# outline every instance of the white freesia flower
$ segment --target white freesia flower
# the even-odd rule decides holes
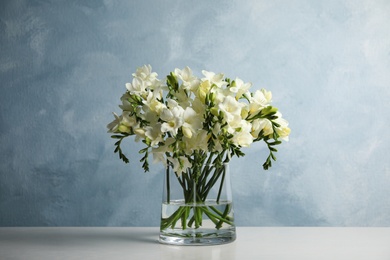
[[[147,99],[143,101],[143,102],[144,105],[143,110],[147,112],[150,111],[153,113],[155,113],[154,115],[155,117],[159,115],[160,115],[161,111],[166,108],[166,105],[158,100],[153,94],[153,92],[152,92],[148,94]],[[157,117],[156,120],[158,119]]]
[[[283,118],[282,119],[282,114],[279,112],[278,111],[275,115],[279,117],[274,121],[281,126],[277,127],[276,126],[276,131],[279,136],[282,140],[287,141],[289,140],[289,135],[291,131],[291,130],[288,126],[288,121]]]
[[[197,131],[195,135],[192,135],[189,139],[189,137],[184,136],[183,140],[184,140],[186,144],[186,148],[185,152],[190,155],[194,153],[194,151],[207,151],[208,149],[208,145],[207,143],[209,138],[209,134],[204,130],[202,129]]]
[[[218,104],[224,101],[226,97],[235,97],[231,96],[231,92],[229,90],[220,88],[214,88],[210,91],[213,93],[213,100],[215,104]]]
[[[167,100],[167,107],[170,109],[174,108],[179,106],[179,104],[176,100],[169,98]]]
[[[195,94],[203,104],[205,104],[206,96],[211,92],[212,84],[211,85],[210,81],[206,80],[207,81],[202,81],[196,89],[195,92]]]
[[[219,108],[224,114],[225,119],[230,125],[230,123],[234,124],[236,120],[237,121],[241,121],[241,109],[244,105],[236,100],[234,97],[230,96],[226,96],[222,103],[219,103]]]
[[[264,89],[260,90],[257,90],[254,94],[252,98],[250,99],[249,110],[251,114],[256,113],[262,109],[270,104],[272,97],[272,95],[270,91],[267,91]]]
[[[262,131],[263,129],[263,134],[264,136],[268,136],[272,134],[273,133],[272,122],[268,119],[260,119],[259,122],[259,126]]]
[[[250,97],[249,87],[250,88],[252,84],[250,83],[244,83],[241,79],[237,78],[233,81],[233,82],[232,86],[228,89],[235,94],[235,98],[238,100],[240,98],[244,95],[248,98]]]
[[[184,109],[191,106],[192,99],[189,97],[187,92],[183,89],[179,89],[178,93],[177,91],[176,93],[177,103]]]
[[[130,111],[132,112],[134,110],[132,105],[129,100],[130,98],[130,96],[128,92],[126,92],[126,93],[122,95],[121,99],[122,103],[123,104],[118,106],[124,111]]]
[[[162,144],[156,147],[152,147],[152,149],[151,151],[153,155],[154,163],[162,162],[165,166],[166,164],[166,153],[170,153],[174,150],[173,149],[171,146],[174,142],[175,141],[174,138],[167,138]]]
[[[152,68],[151,65],[145,65],[143,66],[138,68],[135,73],[132,74],[134,78],[136,78],[144,82],[146,86],[150,86],[154,84],[157,79],[158,74],[156,72],[152,72]]]
[[[255,138],[259,135],[261,130],[262,130],[262,125],[260,124],[261,120],[259,119],[257,119],[253,121],[251,125],[252,129],[251,128],[251,133],[253,137],[254,138]]]
[[[146,93],[146,87],[145,82],[137,78],[134,78],[132,81],[132,83],[126,83],[126,87],[128,91],[132,94],[136,94],[143,95]]]
[[[155,125],[145,127],[146,131],[145,132],[145,136],[148,137],[151,142],[151,146],[155,146],[164,140],[163,139],[161,129],[161,123],[156,123],[158,124],[153,124]]]
[[[252,145],[253,139],[253,135],[252,137],[251,131],[252,127],[250,123],[245,120],[242,120],[240,129],[234,134],[233,141],[236,144],[242,147],[249,147],[251,143]]]
[[[221,73],[217,74],[213,73],[215,72],[211,72],[204,70],[202,70],[202,74],[206,77],[201,79],[203,80],[201,81],[208,81],[212,84],[214,84],[218,87],[220,88],[227,85],[227,82],[224,81],[224,74]]]
[[[186,67],[182,70],[176,68],[174,71],[180,80],[182,80],[182,85],[185,90],[194,90],[194,89],[199,83],[199,79],[193,75],[192,70],[188,67]]]
[[[164,122],[161,126],[161,131],[164,132],[169,132],[174,136],[178,133],[178,129],[183,125],[184,121],[183,117],[184,111],[183,107],[177,106],[172,107],[174,108],[164,108],[161,113],[160,118],[160,119],[164,121]]]
[[[205,109],[206,109],[203,102],[199,99],[200,98],[195,97],[192,102],[192,106],[191,106],[192,108],[199,116],[204,114],[205,113]]]
[[[241,118],[246,119],[248,117],[249,113],[249,104],[243,103],[242,103],[243,105],[241,109]]]
[[[202,119],[191,107],[187,107],[183,115],[184,122],[182,128],[183,133],[187,138],[191,138],[202,126]]]
[[[135,140],[138,142],[139,141],[146,138],[145,132],[146,134],[146,128],[140,126],[140,124],[138,124],[134,126],[133,125],[132,129],[134,133],[136,136]]]
[[[113,121],[107,125],[108,130],[109,128],[108,132],[117,133],[115,132],[127,133],[131,133],[132,130],[135,124],[136,125],[137,124],[136,120],[132,117],[127,114],[129,113],[123,112],[122,115],[119,116],[115,113],[113,113],[114,117],[115,117],[114,121]]]
[[[119,125],[122,119],[122,116],[118,116],[114,111],[113,114],[115,118],[114,120],[107,125],[108,131],[108,132],[113,133],[117,132],[118,130]]]

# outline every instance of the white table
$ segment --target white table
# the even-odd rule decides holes
[[[0,260],[15,259],[105,259],[109,260],[122,259],[139,259],[143,260],[158,259],[180,260],[189,259],[206,259],[211,260],[222,259],[226,260],[233,259],[245,260],[250,259],[259,259],[263,260],[274,259],[316,259],[337,259],[354,260],[358,259],[371,260],[390,260],[390,228],[341,228],[277,227],[237,227],[237,240],[229,244],[218,246],[176,246],[162,245],[157,242],[158,228],[154,227],[54,227],[35,228],[31,227],[1,227],[0,232]]]

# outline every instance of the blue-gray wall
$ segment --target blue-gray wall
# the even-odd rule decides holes
[[[275,105],[280,109],[292,128],[291,141],[280,147],[277,164],[267,172],[260,170],[265,154],[264,146],[257,144],[246,150],[247,156],[232,163],[232,178],[237,224],[263,226],[390,226],[390,105],[390,2],[386,0],[274,1],[261,0],[241,1],[172,1],[141,0],[137,1],[62,1],[2,0],[0,4],[0,154],[0,226],[112,225],[119,226],[159,226],[162,179],[161,167],[154,166],[151,173],[142,173],[137,150],[142,146],[129,142],[127,150],[135,158],[130,165],[123,164],[113,153],[113,141],[106,132],[106,124],[112,120],[112,111],[119,112],[119,98],[136,67],[150,63],[161,78],[176,67],[190,66],[199,77],[202,69],[224,73],[230,78],[239,77],[254,84],[254,89],[265,87],[273,92]]]

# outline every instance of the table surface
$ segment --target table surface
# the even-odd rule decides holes
[[[41,259],[143,259],[182,259],[206,259],[210,260],[219,259],[259,259],[263,260],[274,259],[333,259],[339,259],[354,260],[358,259],[373,260],[390,260],[390,228],[341,228],[319,227],[237,227],[237,240],[230,244],[215,246],[174,246],[159,244],[157,240],[159,231],[157,227],[0,227],[0,259]]]

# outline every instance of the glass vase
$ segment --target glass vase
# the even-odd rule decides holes
[[[234,241],[236,237],[236,231],[234,221],[234,215],[229,167],[229,163],[223,163],[218,165],[208,164],[193,167],[182,173],[176,173],[170,165],[167,166],[164,181],[160,231],[159,241],[164,244],[179,245],[215,245],[228,243]]]

